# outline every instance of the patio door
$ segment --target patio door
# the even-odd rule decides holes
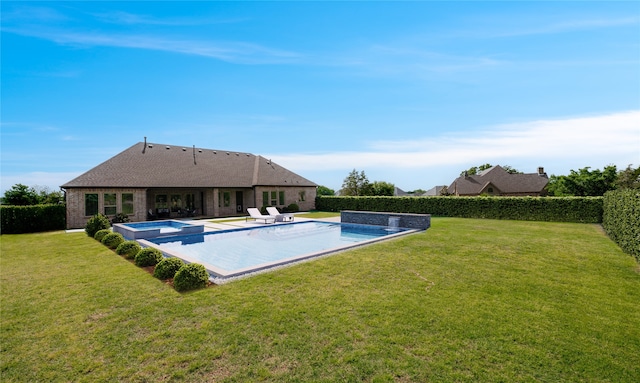
[[[237,213],[241,213],[244,211],[243,202],[243,192],[241,191],[236,191],[236,209]]]

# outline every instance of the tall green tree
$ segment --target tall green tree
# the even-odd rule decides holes
[[[46,187],[39,187],[37,186],[33,188],[38,194],[40,204],[58,204],[64,202],[64,196],[63,192],[59,191],[53,191],[49,188],[45,186]]]
[[[626,169],[618,172],[617,178],[615,184],[618,189],[635,189],[640,188],[640,165],[638,168],[634,169],[630,163]]]
[[[617,170],[615,165],[609,165],[602,170],[596,169],[591,171],[589,166],[576,171],[571,169],[569,176],[551,176],[547,188],[550,195],[557,196],[602,196],[607,191],[616,189]]]
[[[394,196],[395,192],[395,185],[384,181],[374,181],[371,185],[371,195],[378,196]]]
[[[341,195],[348,196],[361,196],[370,195],[370,190],[371,186],[367,177],[364,171],[359,172],[354,168],[349,174],[343,181],[341,192]]]
[[[6,190],[3,198],[4,204],[9,205],[35,205],[40,203],[40,198],[38,192],[33,188],[23,184],[19,184],[13,185],[10,190]]]
[[[482,165],[476,166],[474,166],[466,170],[463,170],[460,174],[460,176],[467,175],[475,175],[484,170],[491,168],[493,165],[492,165],[488,163]]]
[[[335,191],[325,186],[318,186],[317,189],[317,195],[326,195],[331,196],[335,195]]]

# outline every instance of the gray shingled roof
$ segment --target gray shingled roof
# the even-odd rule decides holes
[[[448,189],[450,193],[456,193],[460,195],[477,195],[482,193],[486,186],[490,184],[494,187],[498,189],[501,194],[540,194],[549,182],[546,174],[541,175],[537,173],[519,174],[511,174],[506,171],[500,166],[495,166],[476,175],[464,176],[459,177],[452,183]]]
[[[160,144],[139,142],[108,160],[61,186],[63,188],[86,187],[134,187],[138,188],[159,187],[233,187],[274,186],[317,186],[316,184],[274,163],[268,159],[248,153],[175,146]]]

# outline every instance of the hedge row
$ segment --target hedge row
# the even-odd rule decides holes
[[[316,200],[316,209],[323,211],[336,211],[347,210],[429,214],[436,216],[471,218],[504,219],[536,221],[574,222],[583,223],[602,223],[603,207],[603,197],[380,197],[352,197],[318,196]]]
[[[65,205],[55,204],[49,205],[12,206],[0,205],[0,219],[1,223],[0,232],[4,234],[12,234],[27,233],[57,230],[64,230],[66,222],[66,209]]]
[[[609,237],[621,247],[623,251],[633,256],[640,262],[640,190],[636,189],[626,189],[607,192],[604,196],[604,203],[603,226]]]

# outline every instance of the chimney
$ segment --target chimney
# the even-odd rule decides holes
[[[538,175],[541,176],[546,176],[546,173],[544,171],[544,167],[538,167]]]

